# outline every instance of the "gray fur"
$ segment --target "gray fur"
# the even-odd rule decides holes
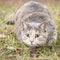
[[[56,31],[56,27],[53,21],[52,17],[48,9],[47,9],[48,8],[43,5],[44,4],[38,3],[38,2],[31,1],[25,4],[17,12],[15,17],[15,20],[14,21],[15,21],[15,33],[16,33],[17,37],[20,42],[24,42],[25,43],[25,41],[22,39],[23,35],[22,34],[27,33],[27,31],[30,31],[30,30],[34,32],[35,35],[36,31],[38,31],[39,33],[43,32],[44,33],[44,36],[41,34],[41,36],[43,36],[44,38],[41,38],[39,40],[41,40],[42,39],[43,41],[45,40],[45,42],[44,43],[41,43],[42,42],[37,40],[36,44],[31,45],[32,44],[26,43],[27,45],[29,45],[29,46],[39,46],[39,45],[46,45],[47,44],[48,46],[51,46],[56,43],[57,40],[57,31]],[[33,38],[34,36],[33,36],[31,40],[33,40]],[[44,32],[46,30],[46,33]],[[45,34],[47,34],[45,35]],[[34,32],[35,31],[35,32]],[[43,39],[44,39],[44,40]]]

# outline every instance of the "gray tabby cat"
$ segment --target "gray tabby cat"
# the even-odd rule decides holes
[[[20,42],[23,42],[27,45],[32,47],[33,45],[33,47],[38,46],[43,46],[48,45],[46,46],[51,46],[55,44],[57,40],[57,34],[56,27],[54,23],[51,15],[49,11],[45,5],[43,5],[40,3],[32,1],[29,2],[25,4],[17,11],[14,22],[15,22],[15,32],[17,37]]]

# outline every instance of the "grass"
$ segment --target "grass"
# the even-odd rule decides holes
[[[59,60],[60,58],[60,47],[56,46],[59,45],[60,45],[60,8],[59,4],[55,4],[51,5],[50,4],[46,4],[51,12],[53,16],[53,18],[57,26],[58,39],[57,37],[58,40],[56,44],[54,44],[56,45],[51,48],[53,49],[46,48],[48,47],[43,47],[39,48],[38,52],[40,53],[39,57],[37,58],[31,58],[30,55],[30,51],[29,47],[25,46],[24,44],[20,43],[19,42],[14,32],[14,26],[8,25],[5,23],[9,20],[14,18],[12,17],[16,12],[21,5],[24,5],[22,4],[14,4],[16,5],[9,4],[8,6],[6,5],[0,4],[0,35],[2,33],[6,35],[6,37],[4,38],[0,38],[0,60]]]

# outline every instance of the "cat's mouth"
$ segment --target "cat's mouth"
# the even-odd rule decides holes
[[[36,47],[41,45],[39,44],[32,44],[34,43],[30,44],[27,44],[25,43],[26,46],[31,47]]]
[[[32,44],[34,43],[30,44],[32,43],[28,44],[24,42],[23,43],[28,47],[35,47],[40,45],[36,44]]]

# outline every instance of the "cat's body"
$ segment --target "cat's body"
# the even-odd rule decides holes
[[[32,1],[30,2],[29,2],[22,6],[17,12],[15,18],[15,32],[17,36],[18,40],[20,40],[20,42],[24,42],[25,43],[29,46],[45,46],[46,45],[51,46],[55,43],[56,43],[57,34],[56,29],[56,27],[54,23],[50,13],[47,8],[43,5],[39,3]]]

